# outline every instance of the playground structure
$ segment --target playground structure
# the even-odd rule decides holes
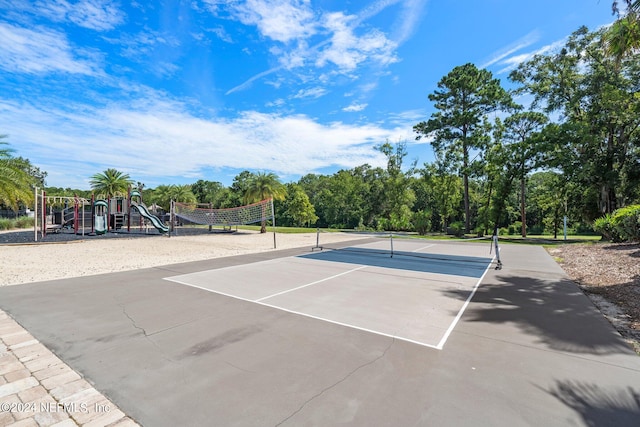
[[[91,202],[84,198],[76,196],[47,196],[44,190],[39,195],[36,187],[35,194],[34,221],[34,237],[37,242],[39,227],[42,237],[46,236],[47,232],[59,233],[65,229],[72,229],[75,234],[85,234],[86,212],[85,206],[91,205]],[[54,210],[54,206],[64,206],[60,209]]]
[[[148,225],[150,224],[158,230],[161,234],[169,232],[169,228],[156,216],[150,211],[142,201],[142,196],[138,190],[129,191],[126,197],[116,197],[105,200],[97,200],[92,196],[91,200],[76,196],[51,196],[36,188],[35,193],[34,224],[34,240],[38,242],[38,237],[43,238],[49,233],[71,232],[78,235],[100,235],[109,232],[123,232],[126,226],[126,232],[130,233],[133,225],[138,224],[139,230],[148,233]],[[90,231],[87,230],[90,225]]]
[[[124,197],[116,197],[103,200],[98,200],[94,202],[94,209],[96,222],[99,226],[96,230],[96,234],[103,234],[110,231],[119,232],[124,232],[125,226],[127,234],[131,232],[132,228],[138,226],[139,230],[148,233],[148,226],[150,225],[157,229],[160,234],[169,233],[169,228],[153,213],[149,209],[143,202],[141,193],[137,190],[129,190],[126,198]]]
[[[34,241],[45,237],[48,232],[58,233],[71,231],[78,235],[102,235],[109,232],[132,233],[132,227],[138,227],[140,232],[147,234],[150,226],[154,227],[161,234],[171,235],[176,232],[175,226],[179,221],[208,226],[210,233],[213,226],[222,226],[224,230],[230,230],[234,226],[244,225],[271,220],[273,228],[274,249],[276,245],[275,218],[273,199],[268,199],[249,205],[223,209],[213,209],[210,204],[188,204],[172,201],[168,217],[170,225],[166,225],[154,211],[149,209],[143,202],[141,192],[129,189],[127,197],[116,197],[96,200],[93,195],[90,200],[76,196],[50,196],[36,188],[35,193],[34,222]],[[86,232],[88,224],[91,230]]]

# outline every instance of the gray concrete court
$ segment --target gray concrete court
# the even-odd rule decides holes
[[[487,256],[489,246],[465,245],[465,256],[448,254],[454,247],[460,252],[460,245],[427,244],[422,240],[396,240],[392,257],[388,238],[375,242],[350,246],[350,250],[325,250],[293,257],[289,257],[225,268],[214,269],[166,278],[168,280],[309,317],[388,336],[426,346],[441,349],[467,304],[467,300],[451,297],[452,292],[460,291],[472,295],[493,260]],[[434,247],[442,252],[433,252]]]
[[[466,302],[479,279],[450,272],[434,272],[366,265],[360,270],[355,262],[314,259],[309,249],[281,251],[104,275],[0,288],[0,306],[134,419],[146,426],[205,425],[241,426],[314,425],[402,426],[411,425],[448,426],[637,426],[640,415],[640,359],[540,246],[502,245],[503,270],[488,269],[441,350],[388,336],[420,332],[420,326],[442,330]],[[482,258],[488,256],[488,245],[445,246],[437,242],[422,251]],[[396,333],[375,330],[387,326],[380,314],[386,307],[394,314],[386,319]],[[387,290],[395,286],[404,297],[408,310],[399,308],[403,299]],[[320,318],[337,315],[352,317],[345,322]],[[418,338],[430,345],[435,339],[427,334]],[[352,325],[354,316],[369,326]],[[242,290],[229,289],[231,279]],[[368,282],[375,289],[361,289]],[[428,291],[419,284],[429,282]]]

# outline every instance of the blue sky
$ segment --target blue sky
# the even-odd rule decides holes
[[[71,0],[0,0],[0,131],[18,154],[48,172],[47,185],[88,189],[90,175],[113,167],[152,188],[160,184],[188,184],[204,178],[228,185],[241,170],[274,172],[286,183],[308,173],[329,173],[367,163],[381,167],[386,162],[374,147],[386,141],[409,143],[409,157],[420,165],[433,159],[430,144],[414,141],[413,125],[428,118],[434,110],[427,96],[453,67],[469,62],[488,69],[506,85],[509,70],[536,53],[555,49],[582,24],[594,30],[613,21],[610,0],[358,0],[182,0],[153,1]]]

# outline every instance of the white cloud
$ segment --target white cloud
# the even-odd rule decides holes
[[[113,29],[124,21],[124,16],[116,6],[110,0],[83,0],[71,5],[67,13],[68,19],[79,26],[96,30],[97,31],[103,31]]]
[[[373,147],[386,140],[397,140],[407,134],[407,129],[396,128],[388,129],[374,125],[350,125],[339,122],[322,124],[305,115],[283,115],[246,111],[231,119],[223,118],[202,119],[188,112],[185,104],[164,98],[158,93],[148,92],[145,97],[99,108],[80,104],[71,104],[64,108],[46,106],[57,103],[41,103],[38,107],[25,102],[0,100],[0,128],[11,136],[9,141],[20,141],[14,148],[36,165],[49,173],[49,185],[87,187],[86,182],[90,175],[113,166],[150,185],[166,184],[185,177],[202,177],[202,171],[214,168],[229,168],[272,171],[285,175],[310,173],[331,166],[349,168],[365,163],[383,166],[384,160]],[[67,182],[71,170],[82,178],[83,182]]]
[[[157,61],[153,66],[153,71],[156,75],[164,77],[169,77],[176,73],[180,68],[180,67],[172,63],[167,62],[163,61]]]
[[[360,90],[364,93],[368,93],[374,91],[378,86],[378,82],[376,81],[372,82],[370,82],[363,84],[359,86]]]
[[[86,60],[74,58],[72,48],[69,44],[65,35],[55,31],[42,28],[27,29],[3,23],[0,23],[0,67],[10,72],[29,73],[38,73],[60,72],[90,75],[98,73],[96,64]]]
[[[534,51],[511,56],[501,60],[498,64],[503,66],[503,68],[499,69],[497,74],[501,74],[509,72],[516,68],[520,64],[530,60],[537,55],[542,55],[559,50],[561,48],[566,44],[566,38],[564,38],[544,46]]]
[[[486,68],[494,64],[499,62],[508,57],[516,52],[521,50],[531,45],[537,41],[540,37],[538,31],[532,31],[523,37],[503,48],[491,55],[491,58],[481,65],[480,64],[480,68]]]
[[[174,36],[146,28],[134,34],[122,33],[118,38],[102,37],[105,41],[118,46],[121,48],[121,54],[125,57],[136,62],[144,62],[149,55],[159,46],[168,46],[174,48],[180,47],[180,41]]]
[[[226,96],[237,91],[245,89],[251,86],[253,82],[263,77],[279,71],[283,67],[277,67],[270,69],[255,75],[250,78],[241,84],[232,88],[225,93]]]
[[[413,32],[418,23],[427,0],[379,0],[370,5],[357,15],[347,15],[341,12],[312,11],[309,0],[249,0],[234,4],[235,17],[246,25],[256,25],[263,35],[278,43],[269,48],[269,52],[276,57],[280,65],[253,76],[241,84],[229,90],[227,94],[248,88],[253,82],[262,77],[278,71],[299,69],[313,64],[319,70],[330,66],[332,71],[354,79],[358,78],[357,72],[364,64],[384,67],[398,61],[396,51],[400,43],[404,42]],[[396,32],[396,42],[389,38],[385,32],[376,28],[364,27],[363,23],[391,6],[401,4],[400,11],[397,15],[396,24],[388,30]],[[323,36],[324,40],[316,41]]]
[[[309,0],[247,0],[246,2],[234,4],[234,11],[238,19],[245,25],[255,25],[262,35],[276,41],[286,43],[293,40],[306,38],[315,33],[315,19]]]
[[[47,0],[25,1],[15,0],[8,3],[9,9],[15,12],[17,11],[47,18],[55,22],[60,22],[69,21],[81,27],[87,28],[98,31],[106,31],[114,28],[124,22],[124,15],[116,5],[116,3],[110,0],[81,0],[77,1],[57,0]]]
[[[427,0],[406,0],[402,2],[402,10],[394,24],[394,33],[392,38],[396,44],[402,44],[412,36],[421,21],[426,8]]]
[[[267,103],[266,104],[267,107],[280,107],[286,105],[286,101],[284,99],[280,98],[279,98],[275,100]]]
[[[420,109],[415,109],[392,114],[387,118],[389,122],[403,127],[407,126],[411,127],[418,122],[423,121],[427,119],[429,115],[426,110]]]
[[[328,91],[324,88],[320,87],[313,87],[315,88],[304,89],[297,92],[293,97],[294,98],[300,99],[305,98],[318,98],[324,96],[327,92]]]
[[[362,36],[357,36],[351,25],[355,18],[339,12],[325,15],[324,27],[333,34],[327,48],[323,49],[315,63],[320,67],[324,66],[328,61],[334,64],[340,69],[346,71],[352,71],[362,62],[371,59],[384,65],[397,61],[394,52],[396,46],[381,31],[373,30]]]
[[[214,34],[221,40],[228,43],[232,43],[234,41],[233,40],[223,27],[216,27],[218,28],[213,28],[207,29],[204,31],[210,32]]]
[[[227,0],[203,0],[204,5],[207,10],[215,15],[218,11],[219,10],[219,6],[227,2],[225,1]],[[199,11],[201,9],[196,1],[192,1],[194,2],[191,2],[191,7],[195,10]]]
[[[543,55],[557,50],[561,48],[566,44],[567,38],[562,39],[528,52],[521,52],[526,48],[534,44],[540,39],[540,35],[538,31],[534,30],[514,42],[492,54],[490,58],[480,65],[480,68],[487,68],[493,66],[500,67],[495,74],[503,74],[512,71],[520,64],[530,60],[536,55]]]
[[[349,112],[358,112],[364,110],[367,106],[369,104],[364,103],[362,104],[358,103],[354,103],[342,109],[342,111]]]

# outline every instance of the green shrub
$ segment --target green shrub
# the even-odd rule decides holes
[[[34,218],[26,216],[22,216],[17,218],[16,217],[14,227],[23,229],[28,228],[32,228],[34,225]]]
[[[5,218],[0,218],[0,230],[8,230],[13,228],[12,221],[11,219]]]
[[[464,235],[465,228],[465,224],[461,221],[457,221],[452,223],[447,228],[447,234],[452,234],[458,237],[460,237]]]
[[[415,229],[418,234],[422,235],[426,235],[429,230],[430,232],[431,226],[431,212],[423,210],[414,213],[412,221]]]
[[[540,235],[544,234],[544,227],[540,225],[535,225],[531,227],[528,227],[527,230],[527,234],[534,235]]]
[[[635,241],[640,240],[640,205],[631,205],[617,210],[613,212],[612,219],[615,229],[622,241]]]
[[[613,212],[595,220],[593,224],[593,229],[601,234],[603,238],[614,242],[631,241],[636,241],[640,240],[640,205],[631,205],[617,210]]]
[[[508,233],[509,235],[513,235],[520,234],[522,229],[522,222],[520,221],[515,221],[513,224],[509,225],[508,229]]]
[[[612,222],[612,218],[611,214],[605,214],[604,216],[596,219],[593,223],[593,229],[602,235],[603,239],[612,241],[616,240],[615,235],[615,228]]]
[[[16,218],[12,219],[6,218],[0,218],[0,230],[9,230],[16,229],[29,228],[33,227],[34,219],[26,216]]]
[[[579,222],[578,224],[573,227],[575,234],[584,235],[590,235],[594,234],[594,231],[592,226],[588,224],[583,222]]]
[[[481,237],[484,236],[485,232],[485,227],[481,226],[478,226],[473,230],[477,237]]]

